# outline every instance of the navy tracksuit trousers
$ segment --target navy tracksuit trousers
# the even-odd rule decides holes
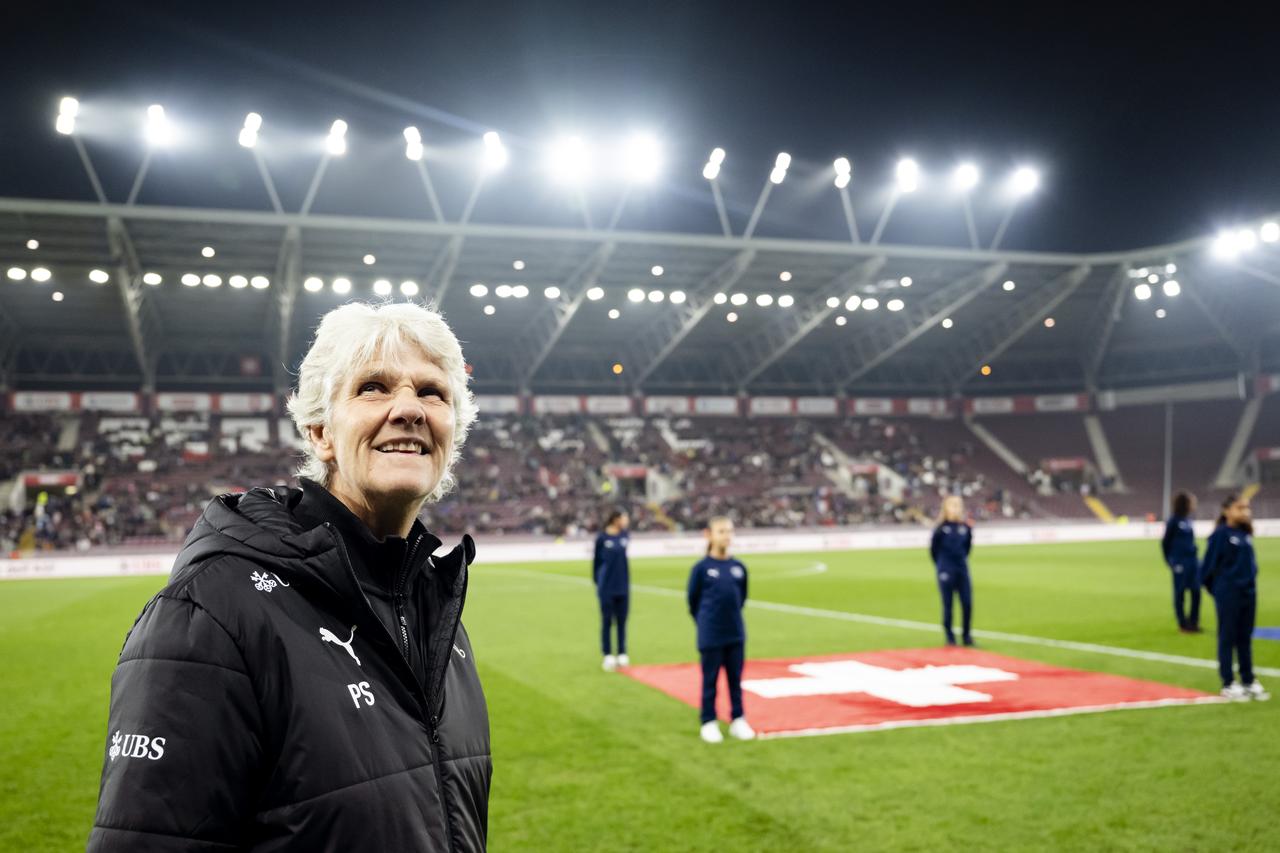
[[[1217,613],[1217,644],[1220,676],[1225,687],[1233,682],[1233,651],[1237,657],[1241,682],[1247,685],[1254,681],[1252,665],[1252,635],[1255,627],[1257,600],[1256,592],[1240,590],[1226,590],[1227,584],[1220,584],[1215,590],[1214,600]]]
[[[626,654],[626,624],[629,607],[629,596],[600,596],[601,618],[601,637],[603,654],[607,655],[612,654],[612,625],[616,620],[617,630],[617,642],[618,654]]]
[[[719,673],[722,667],[726,673],[731,709],[731,720],[744,716],[741,681],[745,660],[745,644],[740,642],[726,645],[700,649],[702,679],[701,722],[705,724],[716,719],[715,703]]]
[[[1193,557],[1190,562],[1185,564],[1175,563],[1171,566],[1175,614],[1180,628],[1197,628],[1199,624],[1199,614],[1201,602],[1201,590],[1197,575],[1197,566]],[[1186,605],[1189,596],[1189,609]]]
[[[952,627],[952,610],[954,597],[959,597],[961,607],[963,636],[966,641],[970,639],[972,619],[972,591],[968,571],[948,568],[938,572],[938,582],[942,600],[942,622],[948,643],[955,643],[955,638]]]

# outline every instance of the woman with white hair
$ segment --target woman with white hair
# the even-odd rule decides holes
[[[417,518],[424,504],[441,498],[454,482],[451,472],[476,413],[459,342],[438,313],[415,304],[350,304],[332,310],[321,321],[288,407],[306,446],[300,488],[259,488],[213,499],[189,536],[166,587],[144,608],[127,639],[113,678],[108,735],[98,810],[89,851],[468,851],[485,849],[491,764],[487,710],[468,637],[460,622],[474,546],[469,536],[441,557],[434,554],[441,543]]]

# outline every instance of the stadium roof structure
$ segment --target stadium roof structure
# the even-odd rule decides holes
[[[426,217],[349,215],[311,210],[328,158],[321,162],[300,212],[285,211],[260,158],[270,209],[208,209],[137,203],[145,162],[126,203],[109,203],[78,137],[74,138],[98,200],[0,199],[0,389],[286,390],[320,316],[347,299],[417,298],[437,303],[463,341],[478,392],[942,395],[1090,390],[1215,379],[1280,367],[1280,244],[1274,222],[1254,222],[1226,234],[1127,251],[1085,254],[892,244],[860,238],[852,226],[848,239],[760,236],[755,211],[746,235],[732,233],[727,217],[709,215],[705,232],[616,228],[625,194],[609,223],[575,225],[548,215],[545,224],[506,224],[473,218],[478,182],[462,216],[447,219],[422,167],[433,213]]]

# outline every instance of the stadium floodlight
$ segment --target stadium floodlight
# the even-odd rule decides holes
[[[493,173],[505,167],[509,159],[509,155],[497,131],[488,131],[482,136],[483,148],[482,164],[485,172]]]
[[[505,284],[499,284],[494,290],[495,296],[501,299],[509,298],[512,294],[512,286]]]
[[[834,185],[838,189],[843,189],[847,187],[851,180],[851,164],[848,158],[844,157],[838,157],[833,164],[835,175]]]
[[[376,295],[385,297],[391,295],[393,288],[392,283],[387,279],[376,279],[373,285],[373,290]]]
[[[864,310],[873,311],[879,307],[879,300],[873,297],[868,297],[862,301],[861,306]]]
[[[648,183],[655,180],[661,169],[662,161],[661,149],[655,137],[646,133],[639,133],[634,135],[625,143],[622,154],[622,165],[625,178],[634,183]]]
[[[847,318],[842,315],[836,317],[835,321],[836,325],[842,327],[847,324]]]
[[[199,286],[200,282],[200,276],[194,273],[186,273],[181,278],[181,282],[184,286],[191,287]],[[319,279],[308,279],[304,285],[308,291],[313,291],[319,289],[318,287],[312,287],[312,281],[319,283]]]
[[[738,292],[740,293],[734,293],[730,298],[731,304],[735,306],[742,306],[747,304],[748,300],[748,296],[744,293]]]
[[[559,287],[554,285],[544,288],[544,297],[552,300],[560,298],[562,292]]]
[[[30,271],[30,278],[34,281],[40,283],[46,282],[50,279],[52,274],[47,268],[41,267],[36,267]]]
[[[687,297],[684,291],[678,290],[670,292],[668,299],[673,304],[679,305],[686,302]]]
[[[220,275],[212,273],[203,276],[202,282],[206,287],[215,288],[222,286],[222,279]]]
[[[269,288],[270,282],[266,276],[260,275],[255,275],[250,280],[251,287],[258,290],[264,290]]]
[[[735,312],[729,312],[726,316],[727,322],[732,323],[736,323],[738,319],[738,314]]]
[[[248,285],[248,280],[245,276],[238,274],[231,276],[228,280],[228,284],[234,289],[245,289]]]
[[[856,295],[851,295],[845,302],[845,309],[850,312],[858,310],[861,305],[862,301],[860,297]]]
[[[620,309],[615,308],[609,309],[608,315],[609,319],[614,320],[619,319],[621,315]]]
[[[586,295],[589,301],[598,301],[604,297],[604,289],[598,286],[593,286],[587,290]]]
[[[725,304],[728,300],[727,294],[721,292],[714,295],[713,300],[714,304],[721,305]]]
[[[1155,316],[1159,319],[1164,319],[1167,315],[1167,311],[1163,308],[1156,309]]]
[[[88,272],[88,277],[90,281],[96,284],[105,284],[110,280],[110,276],[106,271],[99,269],[93,269]]]
[[[627,292],[627,297],[630,302],[637,303],[642,303],[645,299],[646,294],[643,289],[637,288],[632,288]]]
[[[347,150],[346,134],[348,127],[347,123],[341,119],[336,119],[332,124],[326,139],[325,147],[328,155],[335,156],[343,156]]]
[[[1180,283],[1176,280],[1170,279],[1165,281],[1162,287],[1164,294],[1169,297],[1177,297],[1181,292]]]
[[[766,293],[756,295],[756,304],[760,307],[768,307],[772,305],[774,301],[773,295]]]
[[[908,288],[912,286],[914,282],[911,276],[903,276],[899,281],[899,285],[904,288]]]
[[[577,185],[583,183],[591,174],[590,150],[581,136],[571,135],[558,138],[549,148],[546,157],[546,166],[553,179],[561,183]]]
[[[1171,275],[1175,274],[1177,272],[1177,268],[1176,264],[1172,263],[1168,263],[1165,267],[1165,273]]]
[[[215,256],[216,252],[214,248],[210,246],[204,246],[201,250],[201,255],[205,258],[212,258]]]
[[[489,304],[484,306],[483,313],[487,316],[493,316],[496,312],[496,308],[493,304]]]
[[[941,323],[942,328],[946,329],[950,329],[954,325],[952,319],[948,317],[943,319]]]
[[[366,265],[374,265],[376,262],[376,256],[372,254],[365,254],[362,259],[363,263]]]
[[[775,166],[771,172],[769,178],[770,182],[776,185],[781,184],[784,180],[791,161],[791,157],[787,152],[782,152],[777,155],[775,162]]]
[[[62,302],[65,298],[63,293],[60,291],[54,291],[51,295],[52,301],[57,302]]]
[[[160,274],[153,272],[148,272],[143,275],[142,279],[144,283],[150,286],[157,286],[161,284],[163,280],[162,276]]]
[[[784,270],[779,273],[779,280],[784,283],[790,282],[792,279],[792,272]]]
[[[903,158],[896,163],[895,172],[896,189],[899,193],[904,194],[912,193],[919,188],[921,176],[918,163],[913,158]]]
[[[1268,221],[1261,226],[1259,230],[1259,236],[1262,242],[1269,243],[1274,243],[1280,240],[1280,223],[1272,221]]]
[[[1134,289],[1134,294],[1137,299],[1141,301],[1145,301],[1151,298],[1152,294],[1152,290],[1149,284],[1144,282],[1137,285]]]
[[[399,289],[402,295],[409,297],[413,297],[419,294],[419,286],[414,280],[406,280],[401,282]]]
[[[527,298],[530,292],[528,287],[522,283],[511,287],[511,293],[514,298]]]
[[[658,277],[662,276],[665,271],[663,266],[659,265],[654,265],[651,269],[651,275]]]
[[[489,289],[484,283],[475,283],[470,287],[469,291],[472,296],[478,298],[482,298],[488,295]]]
[[[337,277],[332,282],[332,288],[334,292],[340,295],[345,295],[350,293],[352,285],[350,279],[343,277]]]
[[[722,148],[716,146],[712,151],[707,162],[704,167],[702,174],[705,179],[712,181],[716,180],[727,152]]]
[[[1160,275],[1153,273],[1147,276],[1147,282],[1151,284],[1157,284],[1160,280]]]
[[[794,297],[789,294],[784,294],[780,296],[779,295],[777,303],[780,308],[789,308],[793,306],[794,302]]]
[[[1043,322],[1044,326],[1047,328],[1053,328],[1056,324],[1056,320],[1052,317],[1046,317]]]
[[[17,281],[25,280],[27,276],[27,272],[25,269],[18,267],[10,267],[7,271],[7,276],[10,280]]]
[[[74,133],[76,119],[79,113],[80,106],[78,100],[67,95],[59,101],[59,111],[55,123],[55,128],[58,133],[65,135],[70,135]]]
[[[969,192],[979,184],[981,175],[977,166],[969,161],[958,165],[952,173],[952,188],[958,192]]]
[[[1012,280],[1005,280],[1002,285],[1002,289],[1006,292],[1013,292],[1016,288],[1016,283]]]
[[[1211,247],[1212,254],[1219,259],[1226,260],[1234,259],[1239,253],[1239,249],[1233,232],[1225,231],[1221,231],[1215,238]]]
[[[826,304],[828,308],[834,309],[838,307],[840,303],[840,299],[836,296],[832,296],[826,300]]]
[[[26,244],[27,249],[31,250],[35,250],[39,249],[40,244],[38,240],[34,239],[29,239]]]
[[[905,306],[905,302],[901,299],[895,298],[890,300],[885,304],[888,311],[895,312],[901,311]]]
[[[518,259],[512,262],[513,269],[517,271],[522,271],[525,269],[526,265],[524,261]]]
[[[318,292],[323,289],[323,281],[318,277],[313,276],[305,279],[303,286],[306,291],[313,293]],[[186,284],[187,277],[183,276],[183,283]]]
[[[145,129],[145,137],[148,144],[158,147],[166,146],[172,142],[172,128],[168,120],[162,105],[152,104],[147,109],[147,121]]]
[[[424,148],[420,131],[416,126],[409,126],[404,129],[403,134],[406,141],[406,148],[405,152],[406,158],[412,161],[418,161],[422,160],[424,153]]]
[[[648,292],[647,297],[649,302],[655,304],[663,302],[665,298],[665,294],[663,291],[654,289]]]
[[[1029,195],[1038,188],[1040,181],[1039,173],[1034,169],[1028,166],[1022,166],[1015,169],[1010,179],[1010,186],[1016,196],[1021,197]]]
[[[255,112],[250,112],[246,116],[241,130],[239,134],[238,141],[241,146],[252,149],[257,145],[258,133],[262,123],[262,119],[261,115]]]
[[[1255,248],[1257,244],[1257,237],[1255,233],[1252,229],[1245,228],[1236,231],[1236,242],[1241,251],[1247,252]]]

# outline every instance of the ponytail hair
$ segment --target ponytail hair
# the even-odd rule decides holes
[[[1185,491],[1181,491],[1173,498],[1171,510],[1174,515],[1185,517],[1189,516],[1191,512],[1191,505],[1195,498],[1191,493]]]
[[[609,511],[605,518],[603,527],[608,527],[618,520],[622,516],[626,514],[625,509],[615,507]]]

